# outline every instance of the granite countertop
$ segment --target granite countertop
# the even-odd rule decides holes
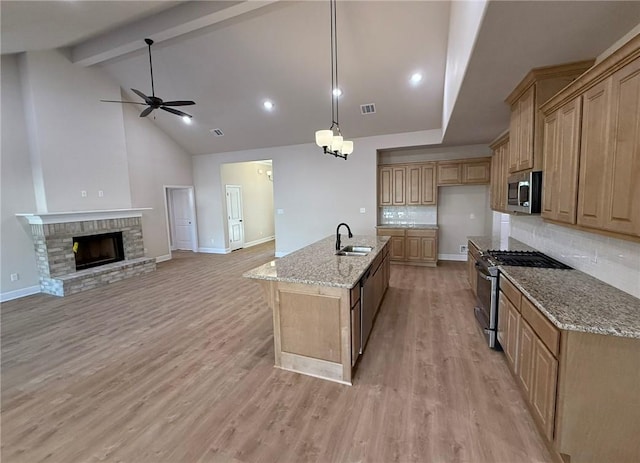
[[[471,236],[467,238],[481,251],[495,250],[514,251],[537,251],[537,250],[519,241],[509,237],[506,241],[495,237],[477,236]]]
[[[566,270],[524,267],[499,266],[500,273],[514,284],[557,328],[565,330],[635,338],[640,338],[640,299],[635,297],[578,270]],[[506,246],[500,246],[500,241],[487,237],[469,237],[470,241],[484,251],[491,249],[514,250],[537,250],[510,238]]]
[[[400,229],[404,228],[421,229],[438,229],[438,224],[383,224],[375,226],[378,229]]]
[[[343,233],[341,243],[342,247],[349,245],[371,246],[375,248],[366,256],[335,256],[335,235],[330,236],[292,253],[253,269],[243,274],[246,278],[335,287],[351,288],[355,286],[374,259],[390,238],[364,235],[355,235],[350,239]]]

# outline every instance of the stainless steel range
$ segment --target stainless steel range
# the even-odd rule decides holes
[[[494,349],[501,349],[497,340],[499,281],[499,266],[518,266],[561,269],[570,269],[572,268],[542,253],[535,251],[510,251],[490,250],[481,254],[481,259],[476,263],[477,279],[476,291],[478,304],[474,309],[475,316],[483,331],[490,347]]]

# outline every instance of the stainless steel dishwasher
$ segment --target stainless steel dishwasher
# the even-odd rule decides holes
[[[364,350],[372,328],[375,315],[376,303],[374,299],[374,281],[371,268],[365,272],[361,280],[361,332],[360,355]]]

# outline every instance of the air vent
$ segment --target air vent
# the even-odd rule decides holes
[[[218,128],[214,129],[211,129],[210,131],[214,136],[219,137],[223,136],[224,134],[222,130]]]
[[[360,106],[361,110],[361,114],[364,115],[372,114],[376,112],[375,105],[372,103],[368,104],[365,104]]]

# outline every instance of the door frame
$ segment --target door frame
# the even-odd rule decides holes
[[[176,190],[188,190],[189,206],[192,218],[191,247],[193,252],[198,252],[198,234],[194,187],[189,185],[163,185],[164,196],[165,216],[168,251],[169,249],[168,259],[172,259],[171,227],[171,212],[168,198],[171,191]]]
[[[242,246],[235,249],[240,249],[244,248],[245,242],[244,211],[243,185],[238,184],[224,184],[225,213],[226,233],[227,241],[226,246],[230,253],[234,250],[231,249],[231,239],[229,227],[229,216],[227,192],[228,187],[238,188],[240,193],[240,206],[243,219],[241,220],[242,224]]]

